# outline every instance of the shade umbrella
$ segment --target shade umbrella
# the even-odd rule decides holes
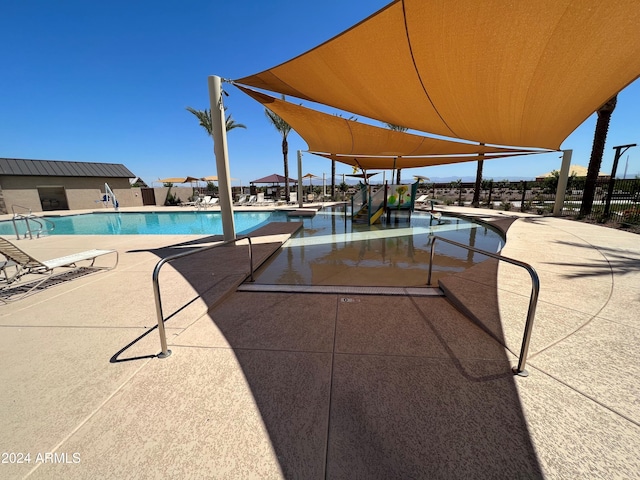
[[[305,174],[307,175],[302,176],[303,180],[305,178],[309,178],[310,182],[309,186],[311,191],[312,187],[312,178],[319,178],[319,177],[310,173]]]
[[[188,176],[186,177],[173,177],[162,179],[158,179],[158,182],[163,183],[190,183],[198,181],[202,179],[195,177]]]
[[[419,175],[414,175],[414,178],[420,182],[429,182],[430,180],[430,178],[425,176]]]

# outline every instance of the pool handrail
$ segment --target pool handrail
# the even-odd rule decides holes
[[[26,229],[24,237],[26,240],[27,236],[31,239],[33,239],[33,234],[29,222],[32,221],[39,225],[39,230],[36,231],[36,237],[40,238],[41,234],[45,231],[44,225],[40,220],[52,226],[50,229],[46,229],[46,233],[55,229],[55,223],[43,217],[38,217],[32,213],[31,208],[13,204],[12,209],[13,215],[11,219],[12,221],[17,240],[20,240],[20,235],[16,220],[24,220]],[[27,214],[16,212],[16,207],[29,211]]]
[[[525,368],[531,336],[536,309],[540,286],[540,282],[538,274],[532,266],[524,262],[486,251],[441,237],[433,235],[432,239],[429,264],[427,285],[431,287],[432,268],[435,252],[435,248],[436,240],[440,240],[453,245],[502,261],[524,268],[530,274],[532,282],[532,288],[521,348],[518,365],[512,368],[513,373],[519,376],[525,377],[529,375]]]
[[[252,283],[254,280],[253,255],[251,237],[247,236],[240,236],[233,239],[193,249],[188,251],[175,254],[161,259],[155,266],[152,276],[159,335],[160,335],[161,353],[157,355],[160,358],[165,358],[171,355],[171,351],[168,349],[165,330],[159,282],[159,276],[162,266],[170,262],[179,258],[183,258],[191,255],[222,246],[242,240],[248,240],[249,250],[250,280]]]

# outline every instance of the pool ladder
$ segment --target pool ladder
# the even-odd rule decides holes
[[[15,233],[18,240],[21,240],[21,234],[18,226],[20,222],[24,222],[25,230],[23,238],[33,239],[33,235],[35,234],[37,239],[47,234],[55,229],[55,223],[45,218],[39,217],[33,214],[30,208],[25,207],[18,205],[12,205],[12,210],[13,214],[12,221]],[[16,211],[16,208],[23,209],[29,213],[21,213]],[[38,226],[32,229],[32,224],[36,224]],[[50,226],[50,228],[45,228],[45,226]]]

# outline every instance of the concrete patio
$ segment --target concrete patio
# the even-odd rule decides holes
[[[30,463],[0,463],[0,478],[431,478],[637,478],[640,471],[640,388],[635,370],[640,361],[640,245],[637,235],[563,219],[445,206],[509,230],[502,255],[530,263],[538,271],[542,284],[527,367],[530,377],[514,377],[510,370],[517,362],[531,286],[527,273],[518,268],[491,260],[440,281],[446,297],[235,292],[248,273],[247,246],[222,247],[175,262],[163,270],[161,281],[170,357],[161,359],[150,273],[160,258],[219,238],[192,236],[60,236],[14,242],[37,258],[47,259],[91,248],[116,248],[121,258],[117,268],[76,279],[0,307],[0,412],[0,452],[30,453]],[[273,224],[255,234],[256,263],[263,261],[297,228],[295,224]]]

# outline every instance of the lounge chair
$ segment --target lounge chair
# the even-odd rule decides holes
[[[212,197],[210,196],[205,196],[199,198],[195,205],[196,209],[205,208],[207,208],[210,204],[210,202]]]
[[[255,195],[250,195],[248,201],[247,199],[246,205],[254,205],[257,201],[257,196]]]
[[[55,269],[64,268],[75,270],[86,268],[98,270],[110,270],[117,266],[119,258],[117,250],[111,250],[95,249],[49,260],[41,261],[26,253],[4,238],[0,236],[0,253],[7,259],[2,269],[5,276],[6,285],[3,281],[0,291],[5,291],[28,274],[40,274],[45,276],[41,279],[25,285],[26,291],[15,300],[23,298],[28,295],[45,281],[50,278]],[[95,266],[96,257],[114,253],[116,257],[115,264],[111,267],[99,267]],[[6,266],[15,268],[15,272],[9,277]],[[79,262],[90,262],[90,264],[78,266]],[[7,298],[0,298],[2,302],[7,303]]]
[[[234,204],[235,206],[244,205],[247,201],[247,199],[248,195],[241,195],[238,199]]]
[[[415,202],[416,203],[426,203],[428,200],[428,195],[422,195],[416,199]]]
[[[292,192],[291,191],[290,196],[289,204],[296,204],[298,203],[297,192]]]

